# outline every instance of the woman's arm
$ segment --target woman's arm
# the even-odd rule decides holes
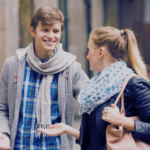
[[[119,114],[119,110],[116,112],[113,111],[115,110],[110,110],[111,109],[115,109],[110,107],[109,107],[110,112],[112,113],[112,116],[109,112],[108,117],[106,114],[106,117],[103,115],[102,119],[108,122],[112,123],[116,125],[123,125],[123,126],[131,131],[133,131],[134,136],[150,142],[150,84],[142,78],[140,77],[136,77],[132,79],[130,80],[132,80],[130,86],[131,84],[132,94],[132,98],[131,96],[132,101],[132,105],[136,115],[139,116],[142,121],[134,120],[130,119],[132,118],[123,117]],[[107,110],[107,107],[106,108]]]
[[[38,129],[37,131],[43,132],[44,133],[50,136],[58,136],[62,134],[67,134],[72,136],[76,138],[77,139],[79,139],[79,130],[76,129],[70,126],[63,123],[59,123],[54,125],[49,126],[49,129]]]
[[[113,104],[110,105],[113,107],[105,107],[104,109],[102,118],[103,120],[115,125],[121,126],[125,126],[123,127],[133,132],[135,132],[135,127],[134,120],[130,118],[124,116],[119,113],[119,109],[116,105],[116,109]]]
[[[150,142],[150,84],[142,78],[140,77],[135,77],[133,80],[132,87],[133,91],[132,92],[132,99],[134,100],[133,107],[134,105],[134,110],[138,112],[137,113],[141,121],[135,120],[135,132],[132,134],[136,137],[140,138],[149,142]]]

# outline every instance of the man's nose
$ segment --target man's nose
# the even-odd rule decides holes
[[[53,31],[52,31],[48,32],[48,33],[47,37],[50,38],[54,38],[54,34]]]

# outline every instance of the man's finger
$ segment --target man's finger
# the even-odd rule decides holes
[[[10,150],[12,148],[10,147],[0,147],[0,149],[5,150]]]
[[[56,125],[51,125],[50,124],[49,129],[55,128]]]
[[[51,133],[49,129],[38,129],[36,130],[44,133],[50,135]]]
[[[44,129],[37,129],[37,131],[45,132],[44,131],[46,130]]]
[[[9,146],[5,147],[9,150],[12,148]]]

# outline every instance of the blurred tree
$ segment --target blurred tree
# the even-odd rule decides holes
[[[65,51],[68,51],[68,11],[67,7],[68,5],[67,0],[59,0],[58,3],[59,1],[58,5],[60,6],[58,6],[60,10],[61,10],[64,15],[64,32],[62,33],[61,42],[62,44],[63,42],[63,47]]]
[[[19,0],[19,47],[24,47],[28,46],[31,41],[32,41],[32,37],[31,37],[29,29],[30,25],[31,18],[33,13],[33,0]]]
[[[87,42],[89,38],[89,35],[92,29],[91,22],[91,0],[84,0],[85,5],[86,9],[86,16],[87,30]],[[89,78],[91,78],[93,75],[92,71],[90,69],[89,62],[87,59],[87,73]],[[88,54],[88,50],[87,48],[87,52]]]

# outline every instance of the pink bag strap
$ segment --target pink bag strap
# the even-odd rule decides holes
[[[120,111],[121,115],[124,115],[125,117],[124,101],[124,91],[129,80],[133,77],[138,76],[134,74],[130,74],[132,75],[127,76],[122,85],[121,91],[118,96],[114,104],[116,106],[121,96],[121,113]]]

